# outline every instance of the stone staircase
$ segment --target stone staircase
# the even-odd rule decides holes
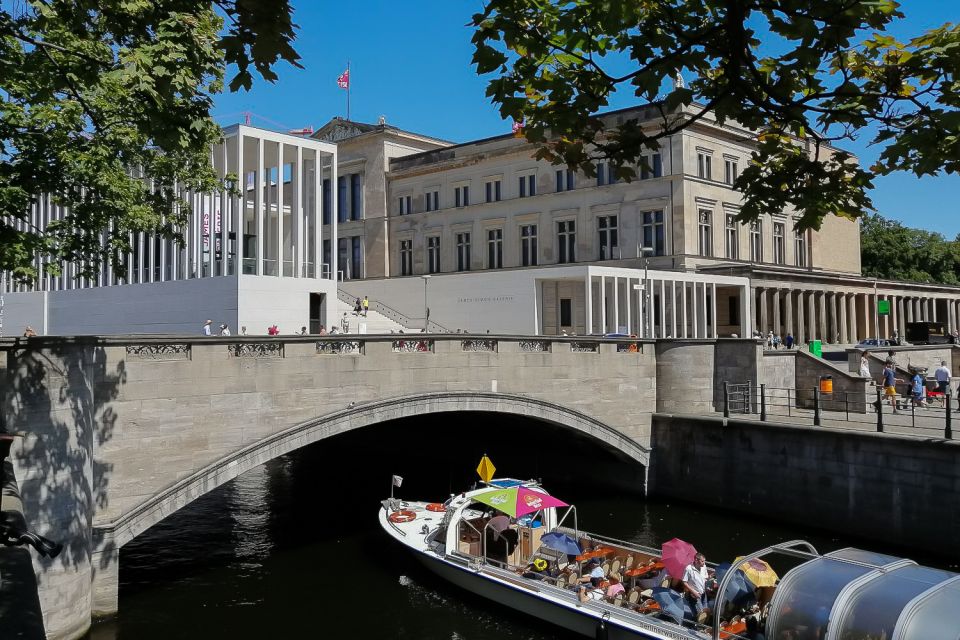
[[[361,325],[365,325],[364,333],[371,334],[382,334],[397,333],[401,331],[408,333],[414,332],[415,330],[404,326],[374,310],[372,304],[366,317],[354,315],[354,298],[350,298],[350,302],[345,301],[345,297],[341,291],[338,297],[335,318],[336,316],[338,324],[346,312],[348,321],[350,333],[361,333]]]
[[[338,322],[346,312],[352,334],[359,332],[358,322],[367,322],[366,333],[371,334],[398,332],[402,330],[406,333],[418,333],[423,327],[423,318],[409,318],[391,307],[385,305],[378,301],[371,301],[367,318],[359,317],[353,315],[355,299],[363,298],[338,287],[338,297],[337,316]],[[428,329],[433,333],[452,333],[449,329],[431,320]]]

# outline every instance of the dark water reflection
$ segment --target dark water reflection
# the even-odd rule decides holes
[[[92,628],[89,640],[142,640],[184,638],[324,637],[467,640],[486,638],[540,640],[566,637],[557,630],[468,594],[432,576],[381,531],[375,517],[379,501],[388,494],[391,473],[405,476],[400,496],[438,500],[473,483],[479,456],[488,452],[502,476],[541,477],[550,491],[577,504],[580,524],[589,530],[654,546],[674,536],[691,541],[713,561],[721,561],[780,540],[807,538],[822,552],[849,545],[879,546],[700,507],[648,500],[623,488],[636,482],[636,468],[594,444],[536,422],[479,414],[457,414],[454,422],[448,417],[393,422],[328,440],[257,468],[181,510],[124,547],[121,553],[120,616]],[[912,556],[946,568],[946,562]]]

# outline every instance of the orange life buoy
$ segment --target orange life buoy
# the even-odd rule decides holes
[[[404,523],[412,521],[416,518],[415,512],[408,510],[400,510],[391,513],[388,517],[391,522],[396,523]]]
[[[446,512],[446,507],[441,503],[429,503],[426,507],[427,510],[433,512]]]

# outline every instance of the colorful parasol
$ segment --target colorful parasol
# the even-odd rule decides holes
[[[674,538],[662,545],[662,561],[668,573],[674,578],[681,580],[683,579],[686,567],[692,563],[697,552],[693,545],[680,539]]]
[[[742,570],[746,577],[757,587],[770,587],[775,586],[779,577],[769,564],[765,561],[760,559],[753,559],[739,564],[738,568]],[[736,558],[735,562],[739,561],[743,556]]]
[[[545,508],[569,506],[565,503],[545,493],[534,491],[525,487],[512,487],[503,489],[495,489],[478,495],[473,498],[477,501],[486,504],[514,518],[518,518]]]

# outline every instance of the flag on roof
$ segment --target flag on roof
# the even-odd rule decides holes
[[[337,79],[337,84],[339,88],[344,89],[349,89],[350,78],[349,75],[349,69],[346,69]]]

